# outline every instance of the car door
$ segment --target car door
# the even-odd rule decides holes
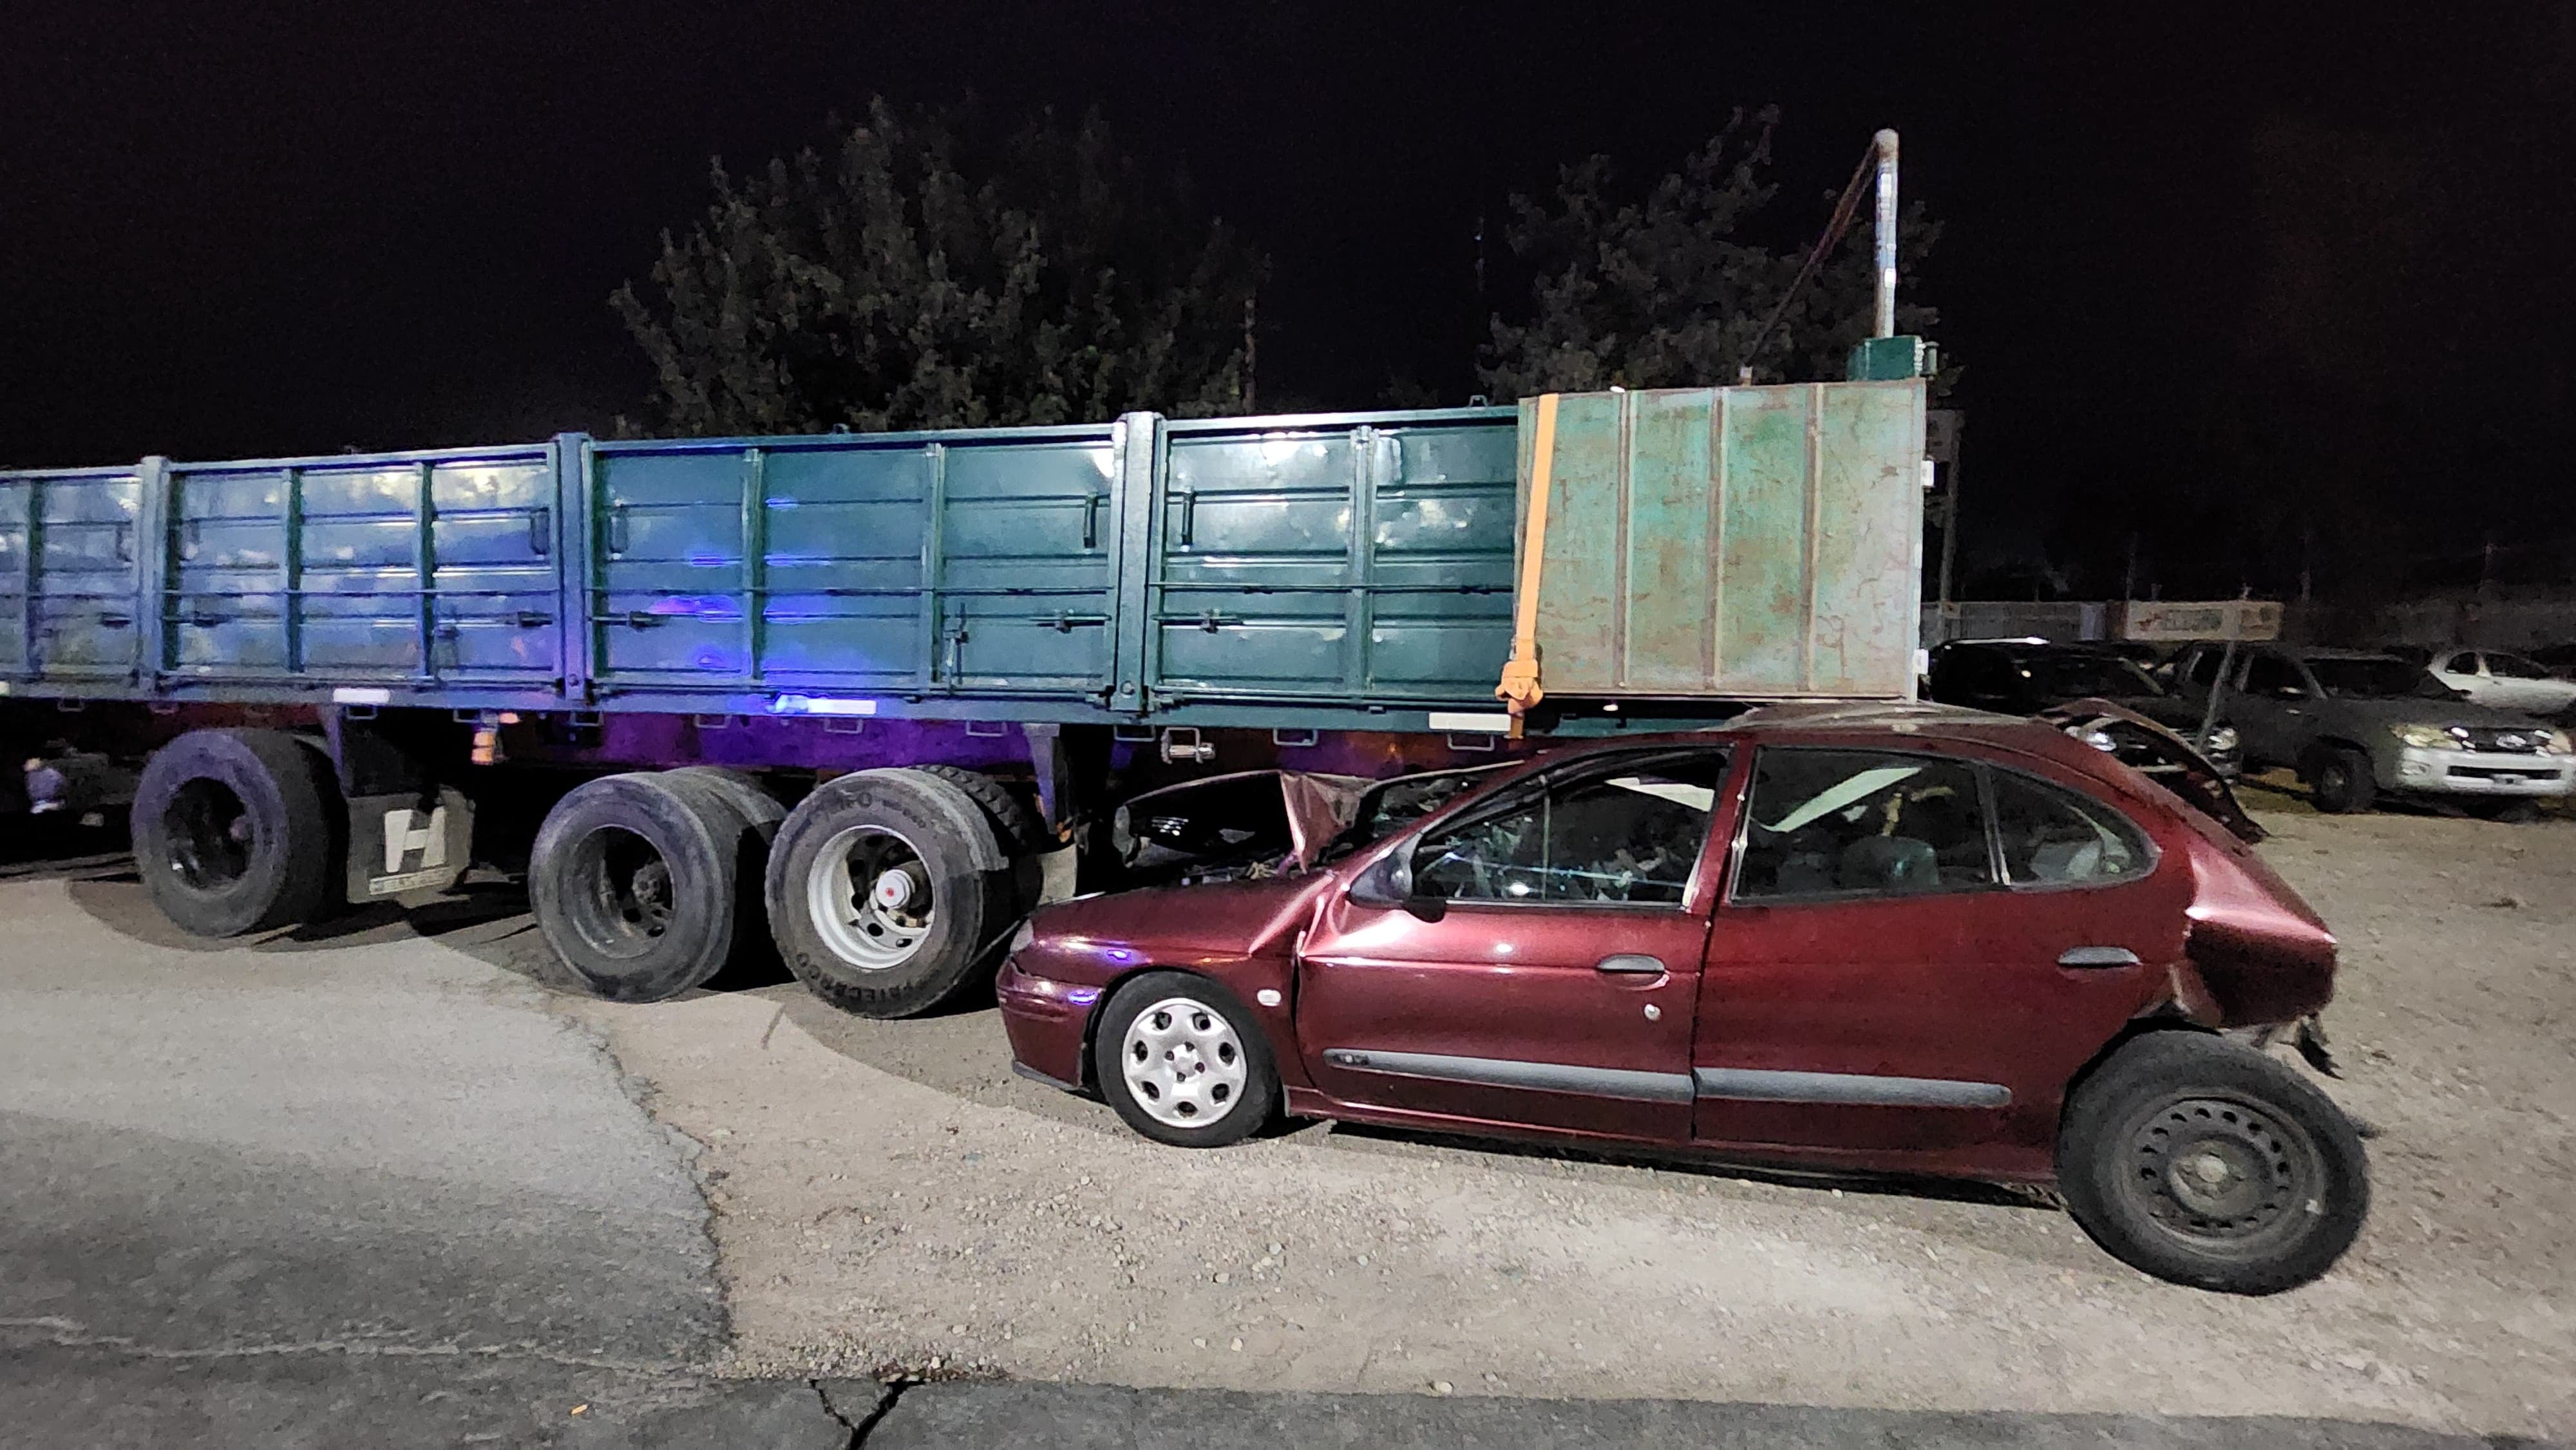
[[[2278,650],[2261,650],[2251,655],[2244,665],[2239,688],[2233,693],[2229,707],[2249,755],[2271,764],[2296,764],[2319,731],[2316,687],[2292,657]]]
[[[1396,902],[1353,887],[1325,904],[1301,948],[1296,1019],[1307,1071],[1320,1091],[1346,1104],[1433,1121],[1491,1123],[1667,1142],[1685,1141],[1691,1124],[1690,1031],[1717,870],[1707,859],[1729,760],[1725,748],[1693,747],[1635,756],[1591,757],[1528,779],[1399,839],[1356,879],[1399,865],[1411,874],[1411,900]]]
[[[2482,655],[2482,663],[2493,690],[2492,702],[2509,709],[2546,713],[2565,707],[2576,694],[2566,682],[2554,680],[2543,667],[2523,657],[2499,652]]]
[[[2159,879],[2149,838],[2117,810],[2065,782],[1940,754],[1786,746],[1762,749],[1736,830],[1735,867],[1714,920],[1692,1064],[1699,1097],[1694,1137],[1718,1146],[1795,1146],[1866,1153],[2003,1145],[2042,1163],[2064,1084],[2125,1023],[2180,954],[2184,904],[2173,879]]]

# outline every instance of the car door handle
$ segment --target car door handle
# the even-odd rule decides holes
[[[2130,949],[2110,946],[2078,946],[2067,949],[2058,959],[2058,966],[2070,968],[2097,969],[2135,966],[2140,964],[2140,958]]]
[[[1630,974],[1661,975],[1668,969],[1659,958],[1650,955],[1623,953],[1602,958],[1595,967],[1598,971],[1611,974]]]

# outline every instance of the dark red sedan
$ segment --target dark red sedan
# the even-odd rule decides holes
[[[1143,1135],[1203,1148],[1243,1139],[1283,1113],[1444,1131],[1663,1146],[1738,1161],[2057,1185],[2077,1221],[2112,1254],[2166,1279],[2237,1292],[2277,1292],[2320,1276],[2358,1234],[2369,1194],[2360,1137],[2332,1101],[2285,1063],[2221,1033],[2299,1022],[2330,998],[2337,950],[2324,924],[2245,843],[2141,774],[2045,725],[1932,706],[1758,710],[1729,729],[1565,748],[1500,773],[1421,820],[1303,873],[1081,899],[1041,912],[1016,940],[998,985],[1020,1070],[1104,1098]]]

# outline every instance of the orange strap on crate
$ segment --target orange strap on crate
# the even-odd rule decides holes
[[[1528,519],[1515,604],[1515,624],[1511,653],[1495,692],[1507,704],[1512,720],[1512,736],[1519,736],[1523,713],[1543,699],[1535,634],[1549,506],[1554,434],[1559,395],[1551,392],[1537,399],[1532,459]]]

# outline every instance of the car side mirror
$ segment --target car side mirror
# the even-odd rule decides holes
[[[1445,914],[1445,901],[1440,897],[1416,895],[1410,850],[1399,850],[1382,857],[1354,878],[1346,894],[1348,900],[1357,905],[1379,908],[1400,908],[1427,922],[1440,920]]]

